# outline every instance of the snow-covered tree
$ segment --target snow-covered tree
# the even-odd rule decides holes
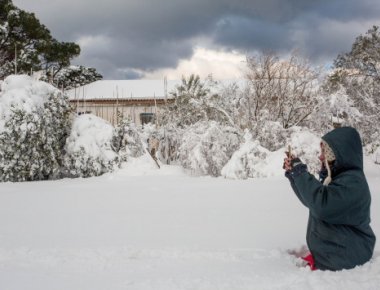
[[[79,86],[101,79],[103,77],[93,68],[88,68],[81,66],[70,66],[71,60],[80,54],[80,46],[71,42],[60,42],[52,37],[49,30],[38,20],[34,14],[20,9],[13,5],[12,0],[2,0],[0,3],[0,79],[12,74],[17,73],[29,74],[42,71],[43,76],[41,80],[51,83],[57,87],[69,89]]]
[[[0,95],[0,181],[22,181],[39,180],[59,177],[61,172],[61,168],[65,141],[68,134],[70,122],[69,118],[70,110],[68,99],[58,90],[48,84],[32,80],[29,76],[10,76],[2,83]]]
[[[113,148],[114,132],[115,134],[114,128],[110,123],[98,117],[91,114],[86,114],[77,116],[73,123],[71,132],[66,142],[64,159],[65,175],[72,177],[84,177],[97,176],[111,171],[118,166],[119,166],[120,160],[118,155]]]
[[[316,95],[318,91],[318,71],[309,65],[306,60],[293,53],[288,59],[280,59],[276,54],[264,54],[253,56],[247,58],[248,71],[247,76],[250,85],[250,89],[245,102],[246,109],[249,121],[249,127],[253,127],[261,122],[272,121],[279,121],[284,128],[289,128],[293,126],[302,125],[312,112],[316,105]]]
[[[362,76],[374,79],[375,80],[380,80],[380,30],[378,26],[373,26],[363,35],[358,36],[355,40],[352,46],[351,51],[338,55],[338,56],[334,63],[334,67],[345,69],[347,73],[351,73],[351,76]]]
[[[174,102],[167,107],[167,112],[165,112],[163,120],[162,120],[164,124],[172,123],[176,125],[181,127],[190,125],[199,121],[207,119],[207,115],[203,107],[203,100],[207,95],[210,91],[210,90],[205,83],[201,82],[200,77],[195,75],[190,75],[189,78],[182,77],[182,84],[177,86],[175,90],[171,94],[174,98]]]
[[[214,121],[208,122],[200,122],[188,127],[182,138],[179,150],[179,159],[183,167],[190,170],[197,175],[205,175],[220,176],[222,169],[240,145],[242,138],[238,131],[234,127],[222,125]]]
[[[162,123],[165,125],[170,123],[183,128],[200,121],[205,121],[212,120],[232,125],[233,121],[230,116],[222,105],[226,104],[216,90],[218,84],[210,75],[203,83],[198,75],[190,75],[188,78],[182,77],[182,84],[180,85],[171,93],[174,99],[174,102],[168,106],[163,118]]]
[[[378,26],[374,26],[363,35],[358,36],[355,40],[350,51],[339,55],[334,63],[334,70],[329,77],[325,88],[328,93],[334,93],[343,87],[354,106],[363,116],[354,124],[362,135],[364,143],[368,144],[374,141],[375,136],[380,132],[380,38],[380,30]]]
[[[243,81],[226,83],[216,81],[214,88],[215,93],[211,95],[208,101],[209,105],[209,119],[232,126],[243,129],[247,127],[246,117],[244,114],[244,109],[243,100],[246,95],[247,86],[247,82]]]
[[[365,120],[365,116],[355,107],[355,103],[353,99],[347,94],[346,89],[342,86],[340,86],[340,89],[329,93],[321,93],[319,96],[320,100],[318,109],[313,112],[310,119],[311,119],[309,123],[311,128],[315,131],[324,134],[336,127],[345,126],[351,126],[356,127]]]

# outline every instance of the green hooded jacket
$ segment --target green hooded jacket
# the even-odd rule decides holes
[[[317,269],[324,270],[333,270],[350,269],[363,264],[370,260],[373,254],[376,238],[370,226],[370,216],[371,194],[363,170],[363,159],[362,144],[359,134],[354,128],[344,127],[333,130],[321,138],[332,148],[336,158],[332,172],[332,181],[329,185],[325,186],[307,171],[306,165],[302,164],[296,165],[291,171],[286,173],[297,196],[304,205],[309,208],[309,218],[306,238],[309,249],[314,258]]]

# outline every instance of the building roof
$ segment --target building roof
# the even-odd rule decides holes
[[[136,100],[159,99],[165,99],[165,97],[170,98],[170,94],[178,85],[182,84],[182,80],[167,80],[167,96],[165,96],[165,91],[164,80],[101,80],[73,89],[69,90],[65,92],[71,101],[78,100],[113,100],[117,99],[122,100]],[[227,86],[230,84],[235,83],[242,87],[244,86],[245,80],[220,80],[218,82],[220,86]]]
[[[94,82],[78,88],[69,90],[65,92],[68,96],[70,100],[79,100],[83,99],[87,100],[92,99],[143,99],[161,99],[165,98],[165,93],[164,80],[101,80]],[[178,81],[173,81],[171,80],[167,82],[167,96],[179,84],[182,82]]]

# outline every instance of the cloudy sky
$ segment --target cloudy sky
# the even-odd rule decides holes
[[[95,67],[108,79],[161,78],[166,75],[170,80],[192,73],[196,73],[205,76],[212,73],[215,78],[239,78],[244,70],[245,56],[257,52],[270,50],[285,55],[295,48],[317,65],[329,65],[339,52],[348,51],[356,36],[365,33],[372,25],[380,25],[380,0],[374,0],[190,0],[26,0],[13,0],[14,4],[20,8],[35,13],[42,23],[50,29],[54,37],[62,41],[73,41],[81,45],[82,53],[75,63]]]

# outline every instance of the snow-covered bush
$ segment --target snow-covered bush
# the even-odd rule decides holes
[[[176,164],[178,160],[179,156],[179,149],[184,132],[181,128],[177,128],[169,125],[162,128],[160,132],[162,136],[159,149],[159,157],[161,161],[167,164]]]
[[[373,133],[373,134],[371,139],[373,140],[372,143],[368,144],[364,147],[364,153],[372,157],[373,162],[380,165],[380,137],[378,132]]]
[[[142,132],[140,133],[142,141],[146,144],[144,144],[145,146],[147,145],[147,141],[151,136],[156,135],[157,135],[158,131],[158,130],[155,124],[151,123],[146,123],[148,124],[144,124],[144,125],[140,131]]]
[[[179,156],[179,150],[181,143],[182,138],[185,130],[169,125],[167,125],[159,129],[158,135],[160,142],[158,153],[157,155],[161,162],[168,164],[176,164],[178,160]]]
[[[371,138],[372,142],[368,144],[364,147],[364,153],[368,155],[370,155],[374,153],[380,146],[380,133],[376,131],[372,134]]]
[[[284,146],[289,135],[290,135],[291,129],[284,129],[282,125],[279,122],[267,121],[265,122],[260,122],[253,130],[253,135],[256,140],[260,142],[261,146],[262,146],[270,151],[275,151]]]
[[[272,152],[278,151],[280,149],[284,150],[290,144],[296,155],[300,157],[304,157],[311,162],[311,168],[315,169],[314,155],[318,155],[320,137],[317,137],[311,129],[304,127],[294,126],[288,129],[284,129],[279,122],[274,122],[268,121],[255,130],[254,139],[258,141],[261,146]]]
[[[361,126],[365,120],[365,116],[356,108],[353,100],[348,95],[345,88],[340,87],[340,89],[335,91],[331,93],[324,93],[319,96],[320,100],[318,109],[314,111],[311,115],[309,119],[310,128],[319,133],[323,134],[333,129],[338,126],[351,126],[355,127],[360,131]]]
[[[59,177],[62,161],[62,155],[66,137],[68,133],[70,121],[69,122],[70,107],[67,97],[61,94],[61,92],[52,86],[44,82],[36,81],[29,77],[24,75],[10,76],[2,82],[0,96],[0,181],[24,181],[39,180]]]
[[[156,156],[162,163],[167,164],[177,164],[179,157],[179,149],[181,142],[185,129],[178,127],[171,123],[161,126],[163,127],[158,128],[153,124],[145,124],[141,134],[142,138],[144,142],[151,138],[159,139],[159,143],[158,150]],[[145,145],[148,147],[148,144]]]
[[[375,164],[379,164],[380,166],[380,147],[378,147],[375,151],[372,156],[372,158]]]
[[[250,133],[246,133],[244,137],[245,141],[237,151],[233,155],[229,161],[222,170],[222,176],[228,178],[237,179],[256,178],[276,176],[280,176],[284,174],[282,166],[285,153],[288,149],[287,146],[284,146],[275,151],[270,151],[261,146],[260,142],[254,139]],[[320,167],[320,162],[318,159],[320,138],[305,128],[297,127],[292,127],[286,131],[290,135],[285,140],[283,145],[289,145],[291,146],[293,154],[301,159],[304,163],[308,165],[308,168],[311,173],[317,173]]]
[[[223,126],[213,121],[211,122],[200,122],[188,127],[182,138],[179,150],[179,159],[183,167],[190,170],[197,175],[205,175],[220,176],[222,169],[240,145],[242,138],[236,129],[228,126]]]
[[[265,148],[260,145],[259,141],[253,140],[252,133],[246,132],[244,136],[245,141],[237,151],[233,154],[231,158],[228,162],[223,168],[221,172],[222,176],[229,178],[236,179],[243,179],[252,178],[263,177],[266,175],[262,173],[263,165],[266,161],[271,152]]]
[[[71,177],[84,177],[97,176],[107,172],[112,171],[115,167],[119,165],[119,156],[112,147],[112,141],[114,137],[114,127],[106,121],[100,118],[90,114],[85,114],[80,116],[79,116],[74,120],[69,138],[67,139],[65,148],[66,152],[64,159],[64,163],[67,175]]]
[[[320,153],[320,144],[322,136],[318,136],[312,132],[308,129],[303,127],[293,127],[289,138],[287,138],[286,144],[291,146],[293,154],[301,159],[308,167],[309,172],[316,174],[320,169],[320,161],[318,157]],[[287,151],[287,146],[282,149],[283,152]]]
[[[124,120],[114,129],[114,135],[112,141],[112,146],[115,151],[119,154],[120,160],[122,162],[127,161],[131,157],[138,157],[142,156],[145,152],[144,146],[141,140],[141,137],[137,129],[135,124],[128,120]]]

